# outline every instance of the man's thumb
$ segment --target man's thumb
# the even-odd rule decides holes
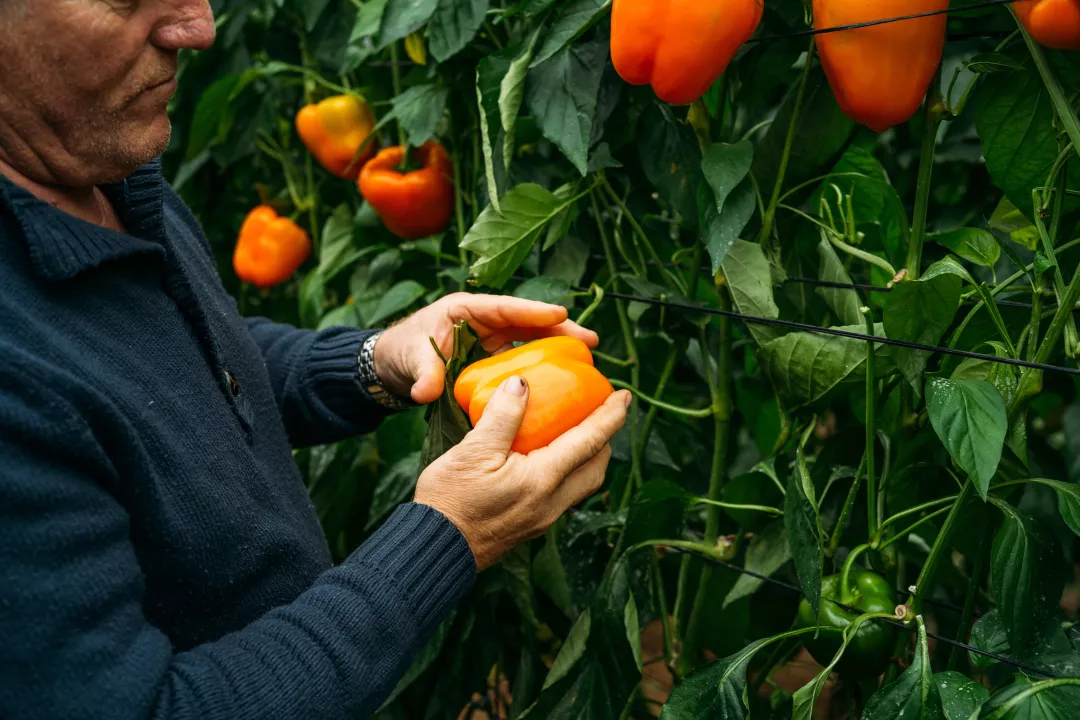
[[[520,427],[526,410],[529,388],[524,378],[515,375],[508,378],[498,387],[491,397],[480,420],[475,426],[474,433],[485,441],[508,453]]]

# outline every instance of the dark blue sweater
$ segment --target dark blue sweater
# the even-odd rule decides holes
[[[240,317],[221,284],[199,226],[153,163],[107,191],[130,234],[122,235],[79,221],[0,178],[0,718],[364,718],[380,705],[432,631],[472,586],[475,563],[462,534],[438,512],[420,505],[404,505],[346,562],[333,569],[324,537],[290,450],[370,431],[383,415],[356,381],[356,356],[365,333],[340,328],[317,333]]]

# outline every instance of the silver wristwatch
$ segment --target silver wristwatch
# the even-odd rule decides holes
[[[388,391],[376,373],[374,357],[375,345],[382,333],[374,333],[365,340],[358,356],[358,373],[361,384],[370,396],[380,405],[390,410],[403,410],[417,406],[410,398],[403,398]]]

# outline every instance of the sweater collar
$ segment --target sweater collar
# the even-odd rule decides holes
[[[55,281],[69,279],[107,262],[135,255],[157,254],[163,257],[166,252],[162,243],[165,236],[163,201],[164,189],[160,163],[155,161],[141,167],[122,181],[101,188],[112,203],[128,231],[124,234],[89,223],[60,210],[0,176],[0,200],[14,217],[28,247],[31,264],[42,279]]]

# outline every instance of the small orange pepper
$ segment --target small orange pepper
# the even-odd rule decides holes
[[[384,149],[362,169],[358,183],[361,194],[374,209],[391,232],[402,239],[413,240],[438,234],[448,227],[453,211],[454,202],[453,165],[444,147],[436,142],[429,141],[412,152],[412,158],[421,168],[403,173],[400,168],[405,158],[405,149],[400,146]]]
[[[524,454],[546,446],[569,430],[577,426],[602,405],[614,391],[610,383],[594,366],[591,352],[582,341],[568,337],[552,337],[531,342],[511,350],[474,363],[463,370],[455,383],[454,394],[456,400],[475,426],[480,420],[492,395],[504,380],[514,375],[522,376],[529,383],[529,394],[524,419],[512,446],[513,451]]]
[[[291,277],[311,253],[311,244],[308,234],[291,219],[280,217],[272,207],[263,205],[255,208],[248,215],[241,228],[233,259],[234,270],[240,279],[262,288],[268,288],[281,283]]]
[[[355,181],[365,163],[370,159],[377,149],[374,137],[368,142],[376,124],[373,112],[363,99],[352,95],[342,95],[326,99],[316,104],[310,104],[301,109],[296,117],[296,129],[303,143],[323,167],[329,172],[340,178]]]
[[[1080,0],[1024,0],[1013,5],[1016,15],[1032,37],[1040,44],[1055,49],[1080,51]]]

